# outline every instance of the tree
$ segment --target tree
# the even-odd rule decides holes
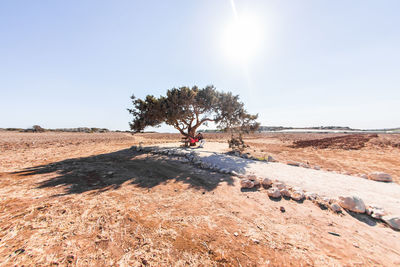
[[[133,119],[130,125],[132,131],[139,132],[143,131],[146,127],[151,126],[156,127],[163,123],[173,126],[176,129],[185,137],[194,137],[198,128],[202,125],[207,125],[208,122],[214,122],[218,128],[225,130],[238,131],[250,131],[258,128],[259,124],[255,121],[259,115],[250,115],[244,108],[244,104],[239,101],[239,96],[231,93],[220,92],[216,90],[214,86],[210,86],[200,89],[196,86],[191,87],[193,88],[185,87],[173,88],[168,90],[166,96],[161,96],[157,98],[152,95],[147,95],[145,99],[137,99],[133,94],[132,98],[133,108],[127,110],[133,115]]]
[[[43,132],[46,130],[41,127],[42,126],[37,125],[33,125],[32,128],[34,132]]]

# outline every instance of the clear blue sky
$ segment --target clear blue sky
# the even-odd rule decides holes
[[[185,85],[215,85],[218,89],[239,94],[251,113],[259,113],[260,122],[265,125],[304,126],[338,125],[362,128],[400,127],[400,1],[343,0],[339,1],[306,0],[302,1],[266,0],[254,1],[234,0],[238,17],[246,14],[257,19],[257,31],[262,37],[251,58],[239,63],[228,56],[222,41],[229,25],[235,19],[231,0],[173,1],[60,1],[2,0],[0,6],[0,127],[28,127],[35,124],[48,128],[88,126],[115,129],[127,129],[130,116],[126,110],[130,105],[130,94],[143,97],[147,94],[160,95],[170,88]]]

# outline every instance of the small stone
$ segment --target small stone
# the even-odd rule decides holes
[[[271,186],[273,182],[272,181],[272,180],[268,178],[264,178],[262,182],[263,187],[267,188]]]
[[[333,204],[329,204],[331,205],[329,206],[332,211],[336,213],[342,212],[341,211],[341,207],[336,203],[331,203]]]
[[[267,192],[268,196],[272,198],[277,198],[281,197],[280,191],[276,188],[270,188],[272,189],[268,189]]]
[[[285,189],[280,190],[280,194],[284,197],[290,198],[291,196],[290,191],[288,189],[284,188]]]
[[[241,183],[241,188],[245,188],[249,189],[254,187],[254,183],[251,181],[247,179],[242,179],[240,183]]]
[[[255,244],[259,244],[260,242],[260,241],[256,239],[252,239],[252,240]]]
[[[277,162],[277,160],[273,158],[273,157],[269,155],[267,159],[268,162]]]
[[[396,230],[400,230],[400,217],[390,216],[384,216],[383,215],[382,220],[386,223],[392,228]]]
[[[297,201],[300,201],[304,199],[304,197],[305,197],[303,192],[299,190],[294,191],[291,195],[291,198]]]
[[[320,170],[321,169],[320,166],[314,166],[315,171],[316,170]]]
[[[365,205],[361,198],[355,196],[349,197],[341,197],[343,196],[339,197],[339,204],[342,208],[358,213],[364,213],[365,211]]]
[[[305,198],[312,201],[316,199],[317,199],[318,195],[315,193],[310,192],[306,192],[305,194]]]
[[[299,166],[305,168],[310,168],[310,166],[308,164],[304,163],[300,163]]]
[[[354,247],[359,248],[359,245],[358,244],[354,242],[353,245]]]
[[[361,174],[360,177],[366,179],[368,179],[368,176],[365,174]]]
[[[259,187],[261,184],[259,180],[257,179],[253,180],[255,181],[251,181],[254,183],[254,187]]]
[[[282,206],[281,205],[280,210],[283,214],[285,212],[285,208]]]
[[[274,182],[272,186],[273,186],[279,189],[280,190],[287,188],[286,187],[284,183],[278,182]]]
[[[371,215],[372,218],[378,219],[382,219],[382,217],[386,215],[386,212],[384,210],[380,210],[376,209],[375,211],[374,209]]]
[[[236,236],[240,235],[236,232],[234,232],[234,236],[238,237]]]
[[[287,165],[299,167],[300,165],[300,163],[295,161],[289,161],[288,160]]]
[[[370,179],[376,181],[388,182],[392,182],[392,178],[389,174],[381,172],[373,172],[375,173],[371,173],[369,176]]]
[[[366,213],[373,218],[378,219],[382,219],[383,216],[387,215],[385,211],[381,208],[376,206],[368,206],[366,209]]]

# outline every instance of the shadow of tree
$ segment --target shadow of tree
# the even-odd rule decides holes
[[[105,191],[119,188],[124,183],[128,182],[142,188],[151,188],[169,181],[180,182],[187,184],[193,188],[211,191],[215,189],[221,182],[225,182],[229,185],[234,185],[234,179],[230,176],[214,172],[210,172],[198,169],[189,164],[184,164],[178,161],[165,156],[155,155],[137,152],[132,149],[125,149],[120,151],[81,158],[73,158],[45,165],[37,166],[13,173],[22,176],[29,176],[54,173],[54,177],[38,183],[36,188],[47,188],[52,187],[65,186],[65,193],[59,195],[73,194],[77,194],[92,190]]]

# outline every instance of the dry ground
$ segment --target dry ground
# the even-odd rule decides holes
[[[257,134],[246,135],[244,140],[251,147],[245,151],[258,158],[267,158],[269,154],[280,162],[295,161],[307,163],[313,166],[319,166],[323,169],[352,175],[365,174],[378,171],[391,174],[395,182],[400,183],[400,134],[368,134],[300,133],[261,133]],[[153,144],[161,142],[178,141],[181,137],[177,134],[142,134],[137,136],[143,140],[145,144]],[[205,138],[210,141],[227,142],[229,135],[223,134],[205,133]]]
[[[93,134],[57,133],[30,134],[26,133],[0,133],[0,266],[46,266],[50,265],[71,266],[249,266],[341,266],[395,266],[400,264],[400,232],[395,232],[381,223],[363,216],[346,213],[338,216],[327,210],[323,210],[308,201],[301,204],[290,200],[271,201],[264,190],[241,192],[237,178],[197,169],[170,158],[134,152],[128,148],[141,142],[155,142],[176,141],[177,135],[132,135],[121,133]],[[259,153],[267,147],[279,158],[284,151],[273,152],[271,144],[285,148],[286,155],[306,155],[300,159],[311,156],[312,148],[293,148],[293,140],[281,140],[289,137],[277,135],[261,139],[257,136],[248,142],[264,141],[255,153]],[[399,152],[394,147],[383,151],[392,156]],[[369,141],[362,151],[375,145]],[[335,162],[341,158],[333,151]],[[222,141],[226,136],[214,136]],[[385,164],[386,155],[379,158]],[[285,208],[285,212],[280,211],[281,206]]]

